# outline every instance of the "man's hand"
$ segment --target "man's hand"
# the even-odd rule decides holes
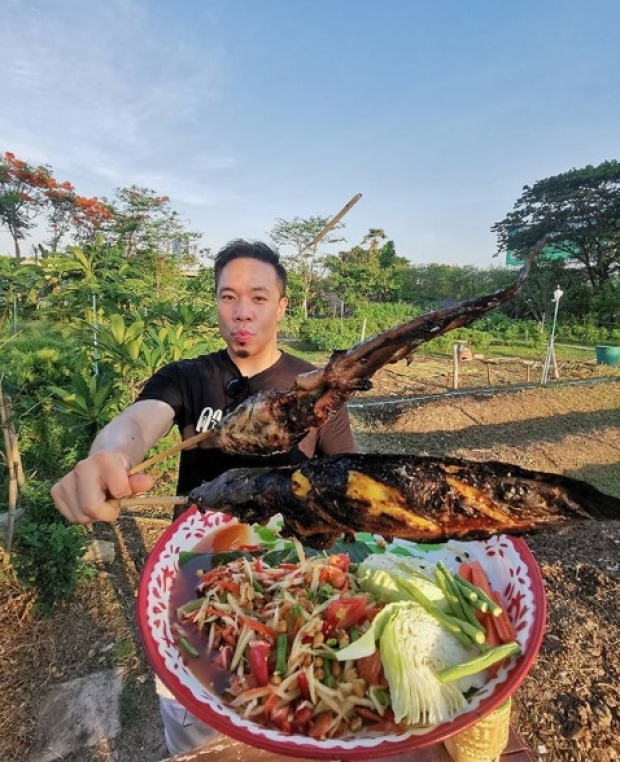
[[[51,496],[58,511],[70,521],[75,523],[86,524],[98,521],[113,521],[118,518],[119,508],[107,503],[108,498],[119,498],[131,496],[151,489],[155,480],[149,475],[141,473],[129,477],[130,461],[125,454],[117,452],[99,451],[78,463],[75,468],[54,485],[51,491]]]

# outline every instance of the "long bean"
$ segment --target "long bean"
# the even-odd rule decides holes
[[[450,591],[451,595],[456,602],[452,604],[454,612],[458,618],[469,625],[468,627],[463,626],[462,629],[482,650],[487,651],[486,638],[486,632],[476,618],[471,607],[469,600],[466,600],[452,574],[446,566],[440,561],[437,566],[436,577],[443,578],[446,588]]]
[[[437,678],[444,683],[450,682],[475,674],[488,668],[494,664],[504,659],[521,654],[521,648],[517,642],[513,642],[500,645],[485,652],[475,658],[457,665],[451,666],[437,673]]]
[[[401,577],[397,577],[397,582],[408,594],[432,616],[440,622],[445,629],[452,633],[455,638],[465,647],[471,647],[471,638],[467,636],[463,630],[463,625],[467,623],[457,619],[443,612],[425,595],[413,584]]]
[[[469,620],[466,611],[463,596],[459,594],[460,592],[449,569],[441,561],[437,563],[436,576],[438,579],[442,579],[444,584],[450,595],[450,600],[455,613],[460,619]]]
[[[199,657],[199,652],[185,637],[179,638],[179,645],[190,655],[195,658]]]
[[[483,590],[470,583],[459,574],[455,574],[454,578],[459,586],[464,590],[469,590],[476,595],[476,600],[471,600],[474,606],[484,612],[489,611],[495,616],[499,616],[501,614],[502,610],[492,599],[487,596]]]
[[[197,598],[184,605],[177,608],[177,616],[180,620],[185,615],[197,610],[201,608],[206,599],[202,598]]]
[[[281,676],[286,673],[287,665],[288,636],[286,632],[283,632],[278,635],[276,649],[276,660],[275,673]]]

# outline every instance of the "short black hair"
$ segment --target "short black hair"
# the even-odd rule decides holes
[[[258,241],[249,242],[243,239],[235,239],[224,246],[215,257],[214,266],[215,288],[217,289],[222,271],[227,264],[234,259],[245,258],[255,259],[269,264],[274,267],[280,286],[282,296],[286,296],[288,276],[286,271],[280,260],[279,254],[265,243]]]

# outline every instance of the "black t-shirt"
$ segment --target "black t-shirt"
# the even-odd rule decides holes
[[[162,400],[174,409],[174,420],[184,440],[216,426],[227,412],[246,398],[261,390],[287,390],[293,385],[295,377],[314,368],[312,364],[284,352],[274,365],[248,379],[247,392],[241,399],[235,401],[226,395],[226,387],[233,378],[243,378],[225,349],[211,354],[171,363],[158,370],[147,382],[137,400]],[[177,493],[183,496],[203,482],[212,480],[229,469],[239,467],[275,466],[299,463],[318,454],[354,453],[355,448],[347,411],[344,405],[329,422],[319,429],[311,429],[307,436],[289,452],[265,455],[230,455],[210,445],[208,440],[195,447],[181,452]]]

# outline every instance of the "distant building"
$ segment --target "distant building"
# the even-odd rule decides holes
[[[559,249],[553,245],[548,245],[543,248],[539,255],[541,259],[553,260],[564,259],[568,259],[573,255],[564,249]],[[506,252],[505,262],[506,266],[521,266],[524,261],[516,256],[513,250],[508,249]]]

